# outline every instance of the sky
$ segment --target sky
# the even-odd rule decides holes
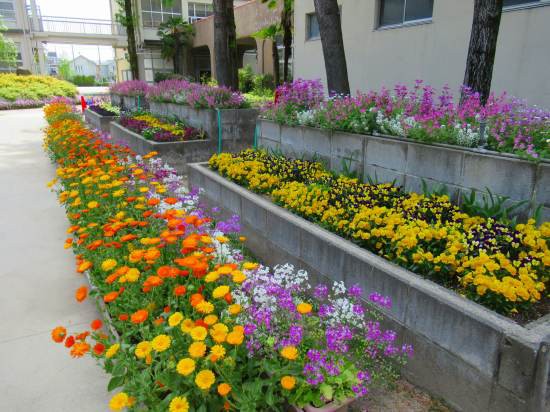
[[[109,0],[36,0],[37,5],[40,9],[43,16],[68,17],[77,17],[95,19],[111,19]],[[107,46],[70,45],[62,44],[52,44],[48,43],[46,46],[47,51],[56,51],[58,56],[66,58],[70,60],[74,57],[81,55],[97,62],[101,59],[101,61],[110,60],[114,59],[114,53],[112,48]]]

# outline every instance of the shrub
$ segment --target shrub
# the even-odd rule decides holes
[[[92,86],[96,85],[96,83],[95,76],[89,75],[91,76],[79,75],[74,75],[70,80],[70,82],[78,86]]]
[[[238,78],[239,90],[243,93],[247,93],[251,91],[254,85],[254,74],[250,65],[247,66],[238,70]]]
[[[33,75],[21,76],[14,74],[0,74],[0,100],[2,100],[14,102],[19,99],[42,101],[57,96],[74,97],[77,91],[74,85],[64,81],[62,81],[50,76],[37,76]]]
[[[145,81],[135,80],[123,81],[125,82],[116,83],[110,87],[110,91],[112,94],[124,96],[145,96],[149,90],[149,85]]]
[[[158,83],[165,80],[182,80],[186,79],[186,77],[180,74],[175,73],[155,72],[154,77],[154,83]]]

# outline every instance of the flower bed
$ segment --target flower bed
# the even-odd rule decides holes
[[[395,347],[396,333],[381,330],[374,309],[361,307],[356,300],[358,288],[346,289],[341,283],[308,293],[307,275],[287,265],[278,267],[272,272],[258,264],[246,260],[240,246],[235,219],[218,221],[197,205],[196,193],[186,193],[177,175],[152,153],[142,158],[131,157],[129,150],[104,140],[74,120],[62,120],[50,124],[46,132],[46,145],[53,160],[58,163],[59,197],[71,222],[65,246],[73,248],[77,256],[77,272],[88,272],[98,298],[104,302],[121,341],[115,342],[102,331],[102,321],[93,320],[90,330],[69,336],[62,325],[52,331],[53,340],[66,346],[74,358],[90,354],[113,376],[108,389],[124,388],[110,402],[111,410],[138,409],[185,411],[236,410],[240,411],[281,410],[288,401],[300,406],[311,404],[319,406],[332,400],[339,401],[365,393],[366,387],[392,378],[394,361],[400,361],[411,347]],[[59,104],[46,107],[46,117],[51,120],[64,111],[70,113],[70,107]],[[76,301],[85,300],[89,290],[84,285],[75,292]],[[388,305],[388,300],[373,294],[372,303]],[[285,312],[272,310],[276,307],[285,308]]]
[[[181,121],[177,120],[170,122],[166,121],[147,113],[139,113],[124,113],[120,118],[119,122],[122,126],[139,134],[149,140],[156,142],[174,142],[205,139],[205,136],[203,132],[187,125]]]
[[[500,96],[491,95],[486,105],[482,107],[478,94],[469,92],[459,105],[446,86],[438,97],[432,87],[423,85],[419,80],[412,90],[403,85],[397,85],[392,93],[385,88],[378,92],[359,93],[355,96],[336,96],[326,99],[320,81],[299,80],[278,88],[276,102],[266,105],[263,112],[263,117],[288,125],[303,125],[362,134],[381,134],[399,136],[427,142],[445,143],[476,148],[480,143],[480,128],[484,122],[488,148],[492,150],[518,154],[533,159],[550,157],[550,112],[536,107],[529,107],[525,103],[504,94]]]
[[[213,156],[209,164],[222,175],[254,191],[269,194],[275,202],[383,257],[449,288],[497,312],[511,316],[518,314],[528,318],[540,316],[548,312],[546,291],[550,283],[550,222],[536,228],[533,221],[511,227],[494,220],[467,215],[449,201],[447,196],[408,194],[389,184],[369,185],[343,176],[337,177],[326,171],[319,163],[297,160],[291,160],[257,151],[247,151],[238,155],[224,154]]]
[[[122,96],[145,96],[147,93],[150,87],[148,83],[144,81],[136,80],[131,80],[113,84],[109,89],[111,94]]]
[[[102,116],[109,117],[116,117],[120,116],[121,112],[120,107],[114,105],[109,102],[105,101],[100,101],[89,106],[90,110]]]

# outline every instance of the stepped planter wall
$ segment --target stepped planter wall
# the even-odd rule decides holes
[[[253,146],[258,110],[254,109],[223,109],[219,111],[221,117],[222,147],[223,151],[237,151]],[[174,116],[195,128],[204,130],[207,134],[208,138],[217,142],[219,137],[218,114],[216,110],[210,109],[196,109],[186,105],[170,103],[150,102],[150,111],[154,114],[164,116]]]
[[[380,182],[395,182],[407,190],[422,193],[422,179],[431,187],[446,185],[452,199],[460,203],[462,193],[467,195],[473,190],[486,193],[487,187],[495,195],[508,196],[512,202],[527,200],[531,204],[521,208],[521,215],[526,216],[538,206],[542,204],[542,220],[550,220],[550,161],[546,160],[536,163],[522,159],[515,155],[442,144],[429,144],[398,137],[365,135],[325,130],[309,127],[280,125],[272,121],[260,119],[258,145],[267,149],[280,150],[287,156],[294,157],[316,158],[325,163],[331,170],[342,171],[344,163],[352,170],[364,178],[368,176]]]
[[[110,132],[110,123],[118,118],[117,116],[103,116],[89,109],[85,109],[84,115],[86,122],[95,129],[100,130],[104,132]]]
[[[170,160],[171,165],[180,171],[186,171],[188,163],[198,162],[207,160],[216,150],[216,143],[210,139],[200,140],[194,140],[178,142],[156,142],[146,139],[140,135],[130,130],[125,128],[116,122],[112,122],[110,126],[111,137],[117,142],[124,143],[137,154],[144,155],[152,151],[156,151],[164,157]]]
[[[120,107],[124,110],[135,110],[139,108],[147,110],[149,108],[149,104],[146,98],[142,96],[138,97],[139,96],[126,96],[111,94],[111,102],[112,104]]]
[[[247,247],[262,261],[269,265],[287,261],[307,270],[312,281],[343,281],[349,285],[357,283],[361,285],[365,300],[375,291],[391,297],[393,308],[383,311],[385,326],[394,329],[403,340],[414,345],[415,353],[404,370],[405,376],[417,385],[442,398],[459,411],[543,411],[550,407],[549,375],[550,319],[543,318],[524,327],[411,272],[397,266],[310,222],[227,180],[208,168],[206,164],[192,164],[188,169],[190,185],[203,188],[202,199],[210,205],[220,207],[226,215],[237,214],[241,216],[242,232],[248,238]]]

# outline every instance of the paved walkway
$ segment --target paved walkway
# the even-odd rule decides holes
[[[0,412],[27,412],[31,411],[68,412],[108,411],[107,377],[91,358],[72,359],[64,346],[53,343],[50,337],[50,330],[58,324],[81,330],[98,315],[92,300],[78,304],[74,298],[74,290],[86,281],[74,271],[74,255],[62,247],[68,225],[64,211],[58,204],[55,196],[45,184],[54,177],[55,170],[42,148],[42,135],[41,128],[45,126],[40,109],[14,111],[0,111]]]

